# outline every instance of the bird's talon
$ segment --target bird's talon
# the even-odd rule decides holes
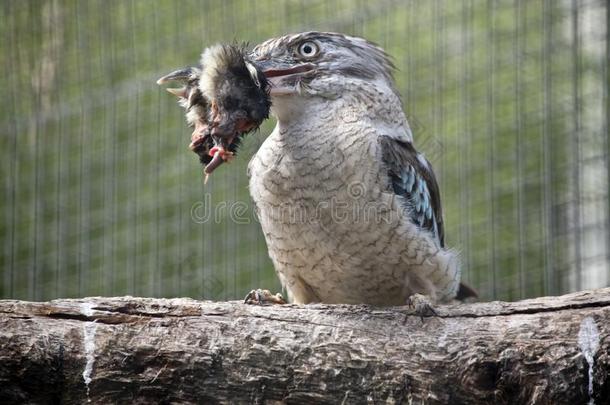
[[[258,289],[254,290],[251,290],[246,296],[244,300],[244,304],[259,304],[257,305],[272,304],[280,305],[287,304],[281,293],[273,294],[268,290]]]
[[[414,314],[420,317],[422,324],[424,321],[424,317],[438,316],[438,314],[432,305],[430,300],[427,296],[420,294],[414,294],[407,298],[407,304],[409,307],[414,309]]]

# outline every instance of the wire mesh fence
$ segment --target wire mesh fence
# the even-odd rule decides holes
[[[1,2],[0,53],[2,60],[0,164],[2,168],[0,298],[39,299],[94,295],[188,296],[211,299],[236,299],[256,286],[280,290],[247,191],[246,163],[273,126],[272,119],[247,139],[236,161],[220,169],[205,187],[197,158],[188,151],[189,132],[174,99],[155,84],[157,78],[177,67],[194,64],[203,48],[218,42],[247,41],[254,44],[271,37],[304,30],[338,31],[364,37],[382,45],[393,57],[398,70],[395,75],[418,148],[432,160],[440,180],[448,244],[462,252],[463,278],[481,292],[482,299],[515,299],[603,286],[610,284],[608,85],[608,5],[604,0],[466,1],[254,1],[12,1]]]

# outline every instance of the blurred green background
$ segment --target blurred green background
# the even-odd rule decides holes
[[[398,70],[395,75],[414,134],[416,146],[431,159],[439,176],[444,206],[447,243],[462,253],[464,279],[479,290],[483,299],[514,299],[606,286],[610,283],[608,124],[608,6],[606,1],[517,1],[246,1],[33,1],[4,0],[0,5],[0,57],[2,62],[0,159],[2,196],[0,202],[0,297],[35,300],[96,295],[185,296],[219,300],[241,298],[253,287],[281,289],[267,255],[264,238],[252,215],[245,166],[275,123],[270,119],[257,134],[249,136],[237,160],[217,171],[205,187],[199,161],[187,148],[191,134],[173,97],[155,84],[157,78],[174,69],[196,63],[203,48],[218,42],[247,41],[253,45],[270,37],[306,30],[336,31],[362,36],[383,46],[393,57]],[[246,211],[235,213],[235,202]]]

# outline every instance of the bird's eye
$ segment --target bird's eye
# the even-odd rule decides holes
[[[298,51],[299,54],[304,57],[309,58],[316,56],[319,51],[319,48],[317,44],[313,42],[304,42],[299,46]]]

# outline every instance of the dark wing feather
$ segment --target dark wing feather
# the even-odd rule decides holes
[[[441,247],[444,247],[444,231],[439,188],[430,162],[426,160],[424,156],[418,153],[410,142],[403,142],[389,137],[381,136],[380,141],[382,159],[388,171],[389,187],[393,192],[402,197],[407,211],[412,221],[423,229],[430,231],[438,240]],[[476,298],[477,294],[475,290],[464,283],[460,283],[456,299],[463,301],[469,298]]]
[[[410,142],[404,142],[383,135],[380,140],[382,159],[388,171],[389,183],[393,192],[402,197],[411,220],[421,228],[429,231],[438,239],[440,246],[444,248],[444,232],[439,188],[431,165],[424,156],[418,153]]]

